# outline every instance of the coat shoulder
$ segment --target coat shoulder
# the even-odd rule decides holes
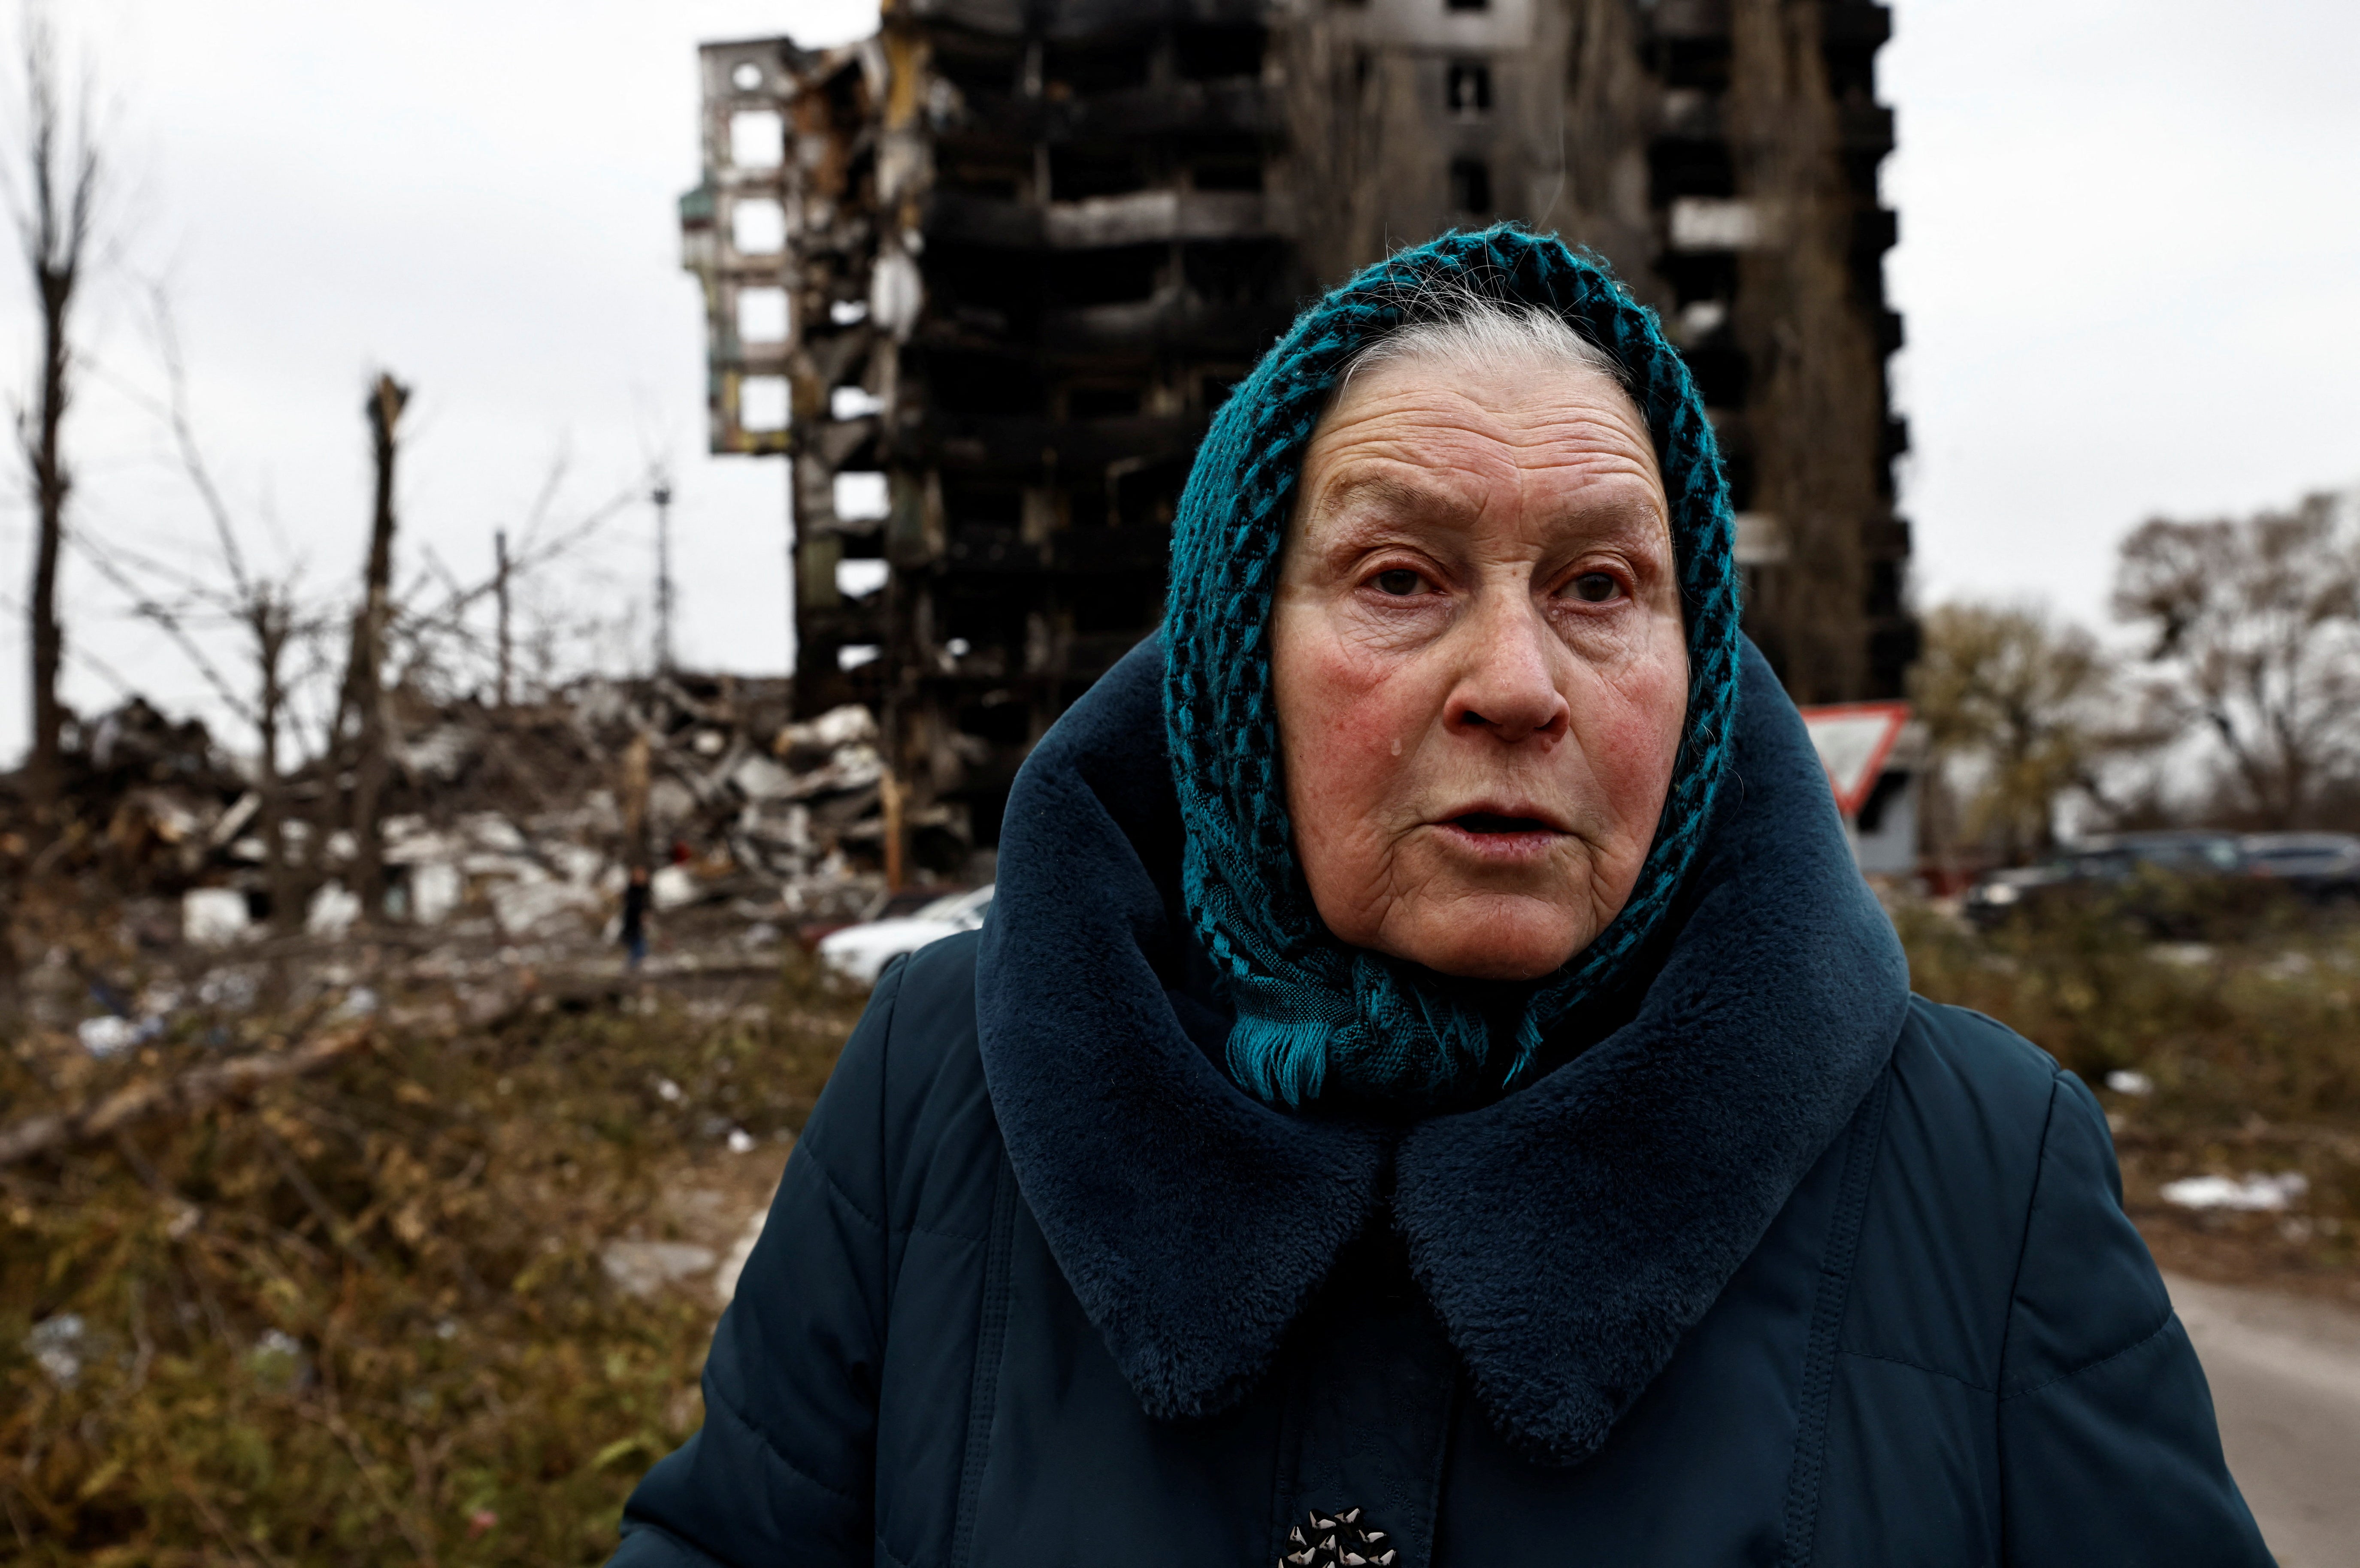
[[[2060,1084],[2079,1084],[2050,1054],[2003,1023],[1971,1009],[1938,1004],[1912,996],[1891,1060],[1892,1094],[1885,1139],[1885,1161],[1913,1166],[1976,1202],[2006,1205],[2028,1195]],[[2021,1218],[2022,1206],[2006,1209]]]
[[[1962,1103],[2002,1114],[2021,1115],[2027,1105],[2045,1106],[2061,1068],[2053,1056],[2003,1023],[1973,1009],[1931,1002],[1913,994],[1895,1053],[1894,1071],[1914,1086],[1933,1093],[1939,1083],[1968,1097]]]

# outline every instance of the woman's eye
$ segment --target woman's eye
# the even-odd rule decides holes
[[[1422,584],[1419,573],[1407,569],[1393,569],[1377,574],[1373,581],[1380,592],[1394,596],[1406,596],[1415,593]]]
[[[1579,575],[1572,581],[1571,587],[1574,595],[1584,602],[1601,603],[1613,598],[1619,590],[1616,581],[1611,574],[1603,572],[1587,572]]]

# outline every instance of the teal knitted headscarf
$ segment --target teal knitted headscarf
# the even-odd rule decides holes
[[[1422,1105],[1515,1083],[1532,1068],[1548,1028],[1623,979],[1674,899],[1704,835],[1726,757],[1736,694],[1739,612],[1730,505],[1715,437],[1688,371],[1652,311],[1635,303],[1602,263],[1550,237],[1508,225],[1447,235],[1372,266],[1306,310],[1223,405],[1200,448],[1177,512],[1165,629],[1164,718],[1185,830],[1184,891],[1192,926],[1226,980],[1237,1014],[1226,1048],[1230,1076],[1263,1100],[1297,1106],[1339,1090],[1368,1099]],[[1419,301],[1449,288],[1555,312],[1626,367],[1665,480],[1686,622],[1690,676],[1685,736],[1654,843],[1625,908],[1591,944],[1555,974],[1524,987],[1468,983],[1337,941],[1318,917],[1295,851],[1285,805],[1267,639],[1273,596],[1302,459],[1328,397],[1358,353],[1388,330],[1419,318]]]

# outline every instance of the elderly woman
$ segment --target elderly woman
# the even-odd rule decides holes
[[[1198,456],[1178,518],[1167,624],[1095,687],[1035,748],[1011,797],[990,920],[887,972],[795,1153],[705,1373],[706,1425],[632,1497],[621,1564],[1258,1565],[2267,1563],[2222,1457],[2202,1371],[2119,1198],[2105,1117],[2082,1084],[1997,1023],[1912,998],[1896,938],[1852,866],[1824,777],[1789,700],[1739,632],[1727,492],[1704,408],[1652,315],[1557,240],[1502,228],[1402,253],[1308,310],[1222,409]]]

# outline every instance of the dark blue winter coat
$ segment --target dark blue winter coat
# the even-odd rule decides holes
[[[1757,654],[1746,650],[1733,771],[1675,930],[1623,1013],[1561,1043],[1547,1076],[1491,1105],[1400,1124],[1273,1110],[1237,1091],[1218,1066],[1226,1019],[1177,909],[1178,827],[1152,643],[1109,675],[1036,748],[1010,802],[998,898],[982,935],[941,941],[887,972],[794,1155],[705,1371],[705,1426],[634,1493],[617,1563],[1016,1568],[1267,1568],[1307,1515],[1357,1508],[1401,1568],[1601,1564],[2244,1565],[2269,1561],[2221,1454],[2205,1381],[2147,1253],[2124,1214],[2105,1117],[2083,1084],[2000,1024],[1911,997],[1896,938],[1852,869],[1822,774],[1793,709]],[[1866,1051],[1869,1088],[1828,1109],[1819,1086]]]

